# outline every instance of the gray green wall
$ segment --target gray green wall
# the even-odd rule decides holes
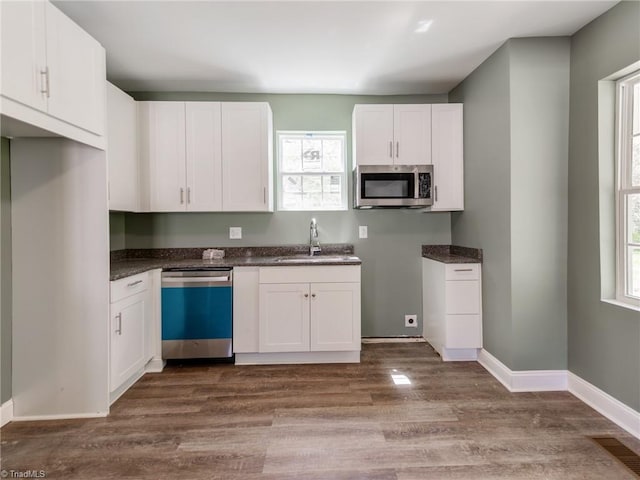
[[[611,145],[598,145],[598,91],[599,81],[640,60],[640,2],[624,2],[620,3],[572,36],[569,155],[568,306],[568,364],[569,370],[636,410],[640,410],[640,312],[601,302],[601,286],[605,292],[611,289],[600,282],[610,282],[607,266],[614,262],[611,252],[601,247],[600,239],[602,234],[605,245],[614,232],[602,207],[613,208],[611,188],[601,196],[602,181],[613,181],[613,165],[599,165],[599,157],[612,159],[610,153],[600,149],[611,149]],[[611,129],[613,123],[609,121],[602,126]]]
[[[281,212],[254,214],[250,213],[219,213],[125,214],[126,248],[296,244],[308,242],[310,218],[314,217],[318,219],[321,243],[354,243],[357,256],[362,257],[362,330],[364,336],[419,335],[422,330],[421,273],[420,259],[422,243],[450,243],[450,213],[423,213],[406,210],[350,210],[343,212]],[[358,103],[441,103],[447,101],[447,95],[394,96],[217,94],[197,93],[133,93],[136,100],[210,100],[233,101],[269,101],[273,112],[274,130],[343,130],[347,132],[347,142],[351,145],[351,127],[353,106]],[[228,240],[228,229],[231,225],[243,227],[243,238],[239,241]],[[419,314],[419,328],[404,328],[404,314]],[[358,240],[358,225],[368,225],[369,239]],[[119,236],[112,231],[112,241]],[[351,151],[348,147],[349,166]]]
[[[109,216],[110,238],[110,251],[124,249],[126,237],[125,232],[125,214],[122,212],[110,212]]]
[[[11,267],[12,263],[11,232],[11,206],[10,171],[9,140],[3,137],[0,142],[0,264],[0,403],[4,403],[12,397],[12,294]]]
[[[570,45],[569,38],[510,39],[450,93],[450,101],[464,103],[465,180],[466,210],[452,214],[452,243],[483,248],[483,313],[484,347],[512,370],[565,369],[567,364],[566,266],[567,234],[567,202],[566,198],[569,112],[568,108]]]

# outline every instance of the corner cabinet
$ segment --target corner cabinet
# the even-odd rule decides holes
[[[2,71],[1,75],[0,110],[3,116],[3,134],[19,136],[24,135],[24,126],[12,123],[12,119],[101,149],[105,149],[105,87],[106,81],[105,52],[100,44],[49,2],[35,1],[18,2],[0,2]]]
[[[239,269],[235,278],[240,280],[238,286],[243,293],[243,299],[237,299],[238,309],[234,300],[234,351],[237,363],[310,363],[333,362],[359,362],[359,354],[361,347],[361,303],[360,266],[317,266],[267,267]],[[237,286],[234,282],[234,295]]]
[[[477,360],[479,350],[482,346],[482,312],[481,265],[465,263],[459,264],[447,264],[430,259],[422,258],[423,314],[423,336],[441,356],[444,361],[456,361]]]
[[[355,105],[352,118],[353,128],[353,158],[354,165],[422,165],[431,163],[431,104],[406,104],[390,105],[364,104]]]
[[[272,211],[272,134],[271,111],[267,103],[173,102],[139,102],[140,150],[144,184],[142,190],[147,201],[143,202],[143,210],[159,212],[200,211]]]

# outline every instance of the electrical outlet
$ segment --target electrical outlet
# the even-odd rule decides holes
[[[232,239],[241,239],[242,237],[242,228],[240,227],[230,227],[229,230],[229,238]]]
[[[417,316],[416,314],[413,314],[409,315],[405,315],[405,327],[416,327],[418,326],[417,321]]]
[[[366,226],[359,226],[359,237],[360,239],[364,239],[368,238],[368,227]]]

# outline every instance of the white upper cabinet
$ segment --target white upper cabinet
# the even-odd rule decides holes
[[[463,104],[433,104],[432,109],[432,157],[434,172],[434,202],[430,211],[452,211],[464,209],[463,151]]]
[[[1,2],[2,81],[0,111],[8,119],[14,119],[26,124],[100,148],[104,148],[105,114],[105,88],[106,84],[105,53],[101,45],[49,2],[26,1],[22,2]],[[11,130],[15,124],[9,120],[3,128],[3,134],[21,136],[25,131]]]
[[[393,148],[393,130],[394,126],[393,111],[393,105],[355,105],[353,115],[353,159],[354,165],[382,165],[393,164],[394,155]]]
[[[272,181],[272,135],[271,112],[268,103],[174,102],[139,102],[141,141],[140,149],[141,163],[145,173],[143,183],[148,184],[149,210],[159,212],[184,211],[272,211],[273,207],[271,187]]]
[[[109,171],[109,210],[137,211],[139,207],[139,176],[137,152],[137,106],[134,99],[108,82],[107,89],[107,156]]]
[[[407,105],[394,105],[394,151],[395,155],[394,160],[394,164],[403,165],[422,165],[431,163],[431,105],[424,105],[420,104],[416,105],[409,104]]]
[[[0,6],[1,10],[1,73],[2,77],[1,92],[3,97],[7,97],[27,106],[43,111],[47,111],[47,97],[43,91],[46,85],[43,84],[46,65],[45,26],[45,2],[2,2]]]
[[[94,133],[104,134],[105,102],[105,52],[99,43],[50,3],[46,3],[47,72],[48,78],[47,93],[49,104],[49,114]]]
[[[364,104],[355,105],[353,115],[353,147],[354,165],[422,165],[431,163],[431,104],[379,105]]]
[[[186,139],[187,211],[218,211],[222,209],[222,185],[221,132],[220,127],[221,115],[219,102],[186,102]]]
[[[148,143],[142,144],[141,149],[142,156],[149,159],[149,182],[150,210],[161,212],[186,211],[186,189],[185,106],[184,102],[141,102],[140,109],[141,127],[146,126],[148,130],[144,132],[142,138],[148,138]]]
[[[223,165],[222,169],[223,187],[223,211],[273,211],[272,179],[273,175],[272,156],[272,114],[269,104],[264,102],[224,102],[222,106],[222,153]]]

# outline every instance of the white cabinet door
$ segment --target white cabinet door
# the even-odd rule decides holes
[[[394,111],[393,115],[394,123],[394,164],[403,165],[422,165],[431,164],[431,105],[427,104],[407,104],[405,105],[394,105]]]
[[[310,324],[309,301],[309,284],[261,284],[259,288],[259,324],[260,328],[259,337],[259,352],[304,352],[309,351],[309,332]]]
[[[361,345],[360,320],[361,301],[360,296],[360,283],[312,283],[311,288],[311,320],[310,347],[311,351],[349,351],[360,350]]]
[[[269,105],[263,102],[225,102],[221,104],[222,120],[222,149],[223,211],[272,211],[273,205],[271,190],[272,178],[272,135],[271,112]]]
[[[186,211],[186,193],[185,108],[184,102],[144,102],[143,108],[147,111],[143,113],[147,121],[147,131],[148,142],[142,146],[144,156],[148,158],[149,168],[150,211],[158,212]]]
[[[41,2],[28,2],[6,1],[0,3],[1,24],[0,28],[1,40],[1,95],[43,112],[47,110],[47,96],[41,92],[46,87],[44,83],[45,79],[41,74],[46,68],[45,25],[45,4]]]
[[[432,160],[434,171],[434,201],[431,211],[451,211],[464,209],[463,148],[463,104],[433,104],[432,109]]]
[[[137,211],[139,207],[139,176],[137,152],[137,109],[135,100],[112,84],[107,83],[107,156],[109,171],[109,210]]]
[[[186,109],[186,192],[187,211],[222,211],[222,170],[221,147],[221,115],[219,102],[186,102]]]
[[[145,365],[145,318],[147,314],[147,299],[146,294],[142,293],[127,298],[111,305],[111,314],[110,331],[111,341],[110,350],[111,354],[110,363],[110,391],[113,392]]]
[[[354,166],[359,165],[386,165],[393,164],[394,156],[394,146],[393,142],[394,128],[393,105],[355,105],[353,115],[353,158]]]
[[[49,72],[49,97],[48,102],[49,114],[67,122],[99,135],[104,134],[105,126],[105,52],[100,44],[54,6],[46,2],[46,29],[47,61]]]

